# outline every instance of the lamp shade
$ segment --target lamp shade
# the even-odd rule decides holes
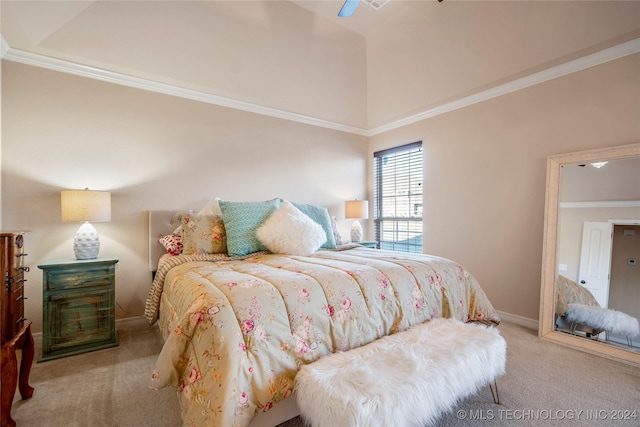
[[[86,189],[84,190],[63,190],[61,193],[61,213],[62,221],[70,222],[75,221],[107,222],[111,220],[111,193],[103,191],[95,191]]]
[[[345,218],[350,219],[368,219],[368,201],[364,200],[354,200],[350,201],[345,201]]]

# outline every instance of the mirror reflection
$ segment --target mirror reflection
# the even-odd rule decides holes
[[[555,331],[603,343],[635,352],[640,352],[640,264],[640,156],[617,159],[596,159],[585,162],[564,163],[560,167],[560,180],[558,192],[557,237],[554,324]]]

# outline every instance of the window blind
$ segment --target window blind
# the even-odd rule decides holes
[[[380,151],[374,153],[374,215],[375,237],[379,248],[407,252],[422,253],[422,247],[423,169],[422,141]]]

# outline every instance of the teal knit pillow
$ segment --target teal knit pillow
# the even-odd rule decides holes
[[[336,243],[331,222],[331,219],[326,208],[319,206],[292,202],[292,204],[298,209],[304,213],[323,228],[326,234],[327,238],[321,247],[327,249],[332,249],[336,248]]]
[[[227,249],[229,256],[242,256],[261,251],[265,251],[268,249],[256,238],[256,229],[279,207],[279,199],[260,202],[238,202],[220,201],[219,204],[223,215],[223,219],[227,237]]]

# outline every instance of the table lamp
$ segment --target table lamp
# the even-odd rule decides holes
[[[355,219],[352,225],[351,232],[351,242],[360,242],[362,238],[363,230],[361,225],[358,219],[368,219],[368,201],[364,200],[353,200],[345,202],[345,218],[350,219]]]
[[[80,260],[93,259],[97,258],[99,252],[100,244],[98,234],[96,228],[88,221],[97,222],[108,222],[111,218],[111,196],[110,192],[89,190],[88,188],[83,190],[63,190],[61,193],[61,213],[62,221],[69,222],[74,222],[79,221],[83,222],[76,234],[74,240],[74,251],[76,259]]]

